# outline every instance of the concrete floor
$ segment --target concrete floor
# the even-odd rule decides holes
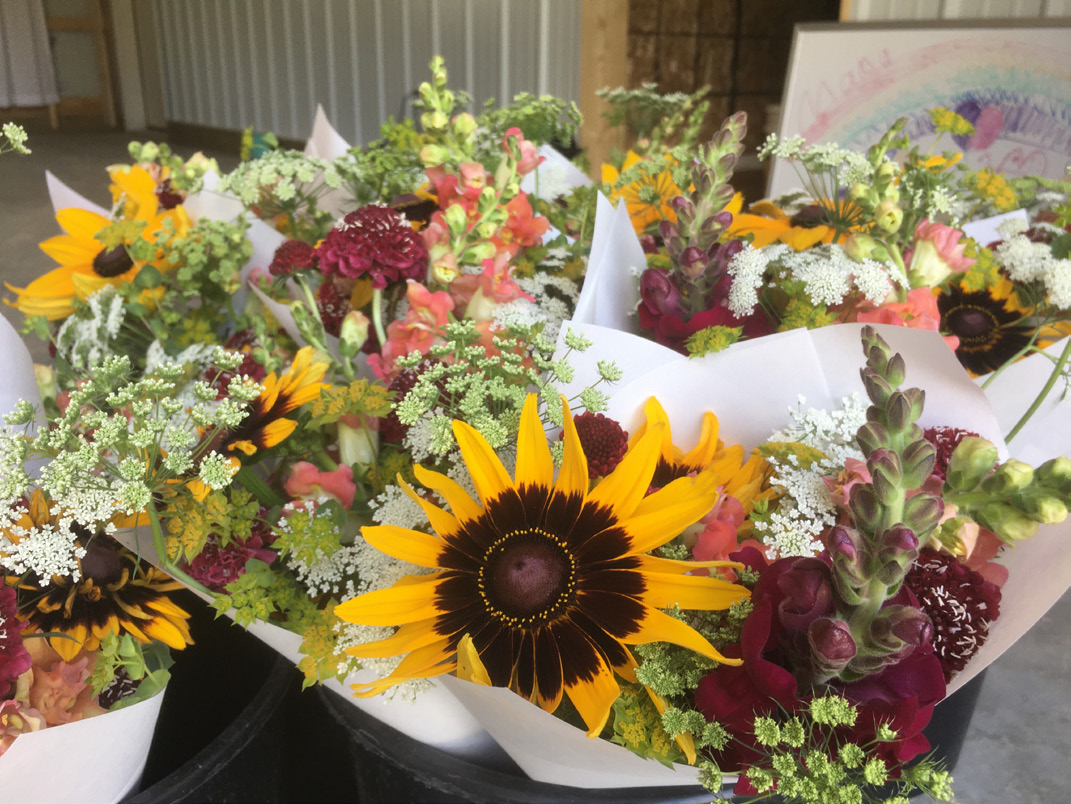
[[[958,801],[968,804],[1055,804],[1066,800],[1063,774],[1071,757],[1071,648],[1067,641],[1071,635],[1071,594],[1066,594],[1012,650],[990,666],[954,776]],[[59,232],[49,203],[44,174],[46,168],[91,200],[106,206],[109,202],[106,165],[128,161],[126,143],[132,139],[159,139],[159,135],[143,133],[83,132],[31,132],[32,156],[3,155],[0,159],[0,279],[20,286],[54,266],[36,246],[40,241]],[[36,360],[47,361],[47,349],[34,339],[29,346]],[[2,313],[18,327],[20,314],[3,306]],[[227,168],[235,162],[233,156],[211,153]],[[196,148],[176,148],[184,156]]]

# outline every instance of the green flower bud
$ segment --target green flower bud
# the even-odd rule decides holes
[[[877,204],[878,200],[876,192],[868,185],[861,183],[857,183],[849,189],[849,197],[853,200],[857,201],[869,206],[873,206]]]
[[[1014,459],[1010,459],[1004,463],[998,466],[992,474],[982,482],[982,490],[995,495],[1006,495],[1027,489],[1034,480],[1034,470],[1030,465]]]
[[[1034,520],[1042,524],[1057,524],[1065,520],[1069,511],[1064,502],[1055,497],[1047,495],[1043,496],[1037,496],[1029,495],[1021,504],[1022,510]]]
[[[449,152],[447,148],[441,145],[429,144],[423,147],[420,151],[420,157],[422,164],[426,167],[433,167],[445,163],[449,158]]]
[[[344,357],[351,358],[357,355],[368,339],[370,321],[365,314],[357,310],[350,310],[343,319],[340,329],[339,342],[339,353]]]
[[[891,234],[896,233],[899,229],[903,220],[903,211],[895,201],[886,200],[878,204],[874,211],[874,223],[876,227],[886,233]]]
[[[884,262],[890,259],[889,251],[886,245],[873,237],[859,232],[851,232],[844,242],[844,252],[852,259],[858,261],[866,259],[871,259]]]
[[[994,464],[1000,459],[996,446],[986,439],[978,437],[967,437],[962,440],[951,457],[946,475],[946,486],[958,491],[972,491],[993,468]]]
[[[1012,505],[1001,502],[989,502],[975,516],[976,521],[993,532],[1000,538],[1006,542],[1019,541],[1032,537],[1036,534],[1038,527],[1037,523]]]
[[[1056,490],[1066,498],[1071,492],[1071,458],[1059,457],[1047,461],[1037,468],[1035,472],[1036,482],[1046,488]]]
[[[468,113],[462,113],[455,116],[452,122],[453,130],[454,135],[460,139],[464,140],[469,138],[475,133],[477,126],[474,117]]]
[[[444,211],[444,218],[451,233],[455,237],[459,237],[464,234],[467,228],[468,220],[466,212],[463,207],[457,204],[452,204]]]

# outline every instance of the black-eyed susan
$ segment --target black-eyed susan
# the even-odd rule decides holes
[[[50,320],[60,320],[73,314],[75,298],[83,300],[107,285],[122,285],[132,281],[147,263],[163,271],[167,266],[159,248],[151,261],[135,260],[130,253],[135,239],[155,243],[165,230],[179,235],[189,227],[188,218],[181,207],[161,212],[153,181],[143,168],[135,166],[121,173],[113,168],[113,192],[119,200],[119,220],[137,224],[123,233],[123,242],[110,246],[97,237],[114,225],[114,221],[96,212],[78,208],[67,208],[57,212],[57,221],[65,233],[42,241],[40,248],[61,265],[20,289],[5,283],[8,289],[18,295],[15,301],[6,302],[29,316],[43,316]]]
[[[790,216],[770,201],[760,201],[750,205],[748,213],[736,214],[727,232],[730,237],[752,236],[752,246],[759,248],[775,243],[783,243],[794,250],[801,251],[822,243],[833,243],[837,233],[834,221],[840,222],[840,228],[845,231],[861,223],[863,212],[854,202],[841,200],[834,202],[824,200],[805,208],[795,215]]]
[[[128,633],[143,644],[157,639],[173,649],[181,649],[193,642],[186,622],[190,615],[170,600],[166,593],[183,587],[162,572],[140,561],[130,552],[103,536],[87,538],[85,556],[78,560],[81,574],[78,582],[58,575],[46,580],[27,578],[16,581],[22,597],[30,602],[20,612],[30,627],[55,636],[48,637],[50,645],[64,660],[69,661],[83,648],[91,651],[99,648],[101,639],[112,633],[119,635]]]
[[[743,447],[737,445],[725,447],[719,439],[719,421],[712,411],[704,412],[699,440],[691,450],[685,453],[673,442],[668,416],[656,398],[651,397],[644,406],[646,421],[631,438],[630,447],[634,446],[651,428],[659,428],[662,434],[657,466],[650,485],[655,488],[661,488],[676,479],[704,472],[712,475],[722,494],[735,497],[748,512],[770,474],[769,464],[760,455],[752,455],[745,463]]]
[[[282,442],[297,428],[297,422],[285,416],[308,402],[318,398],[321,390],[327,384],[320,382],[327,369],[327,363],[314,360],[315,350],[308,346],[299,349],[288,371],[280,376],[273,372],[262,380],[264,390],[251,404],[251,412],[238,428],[227,435],[222,446],[228,452],[238,451],[248,456],[252,455],[258,450],[272,447]]]
[[[590,488],[587,461],[567,407],[564,412],[564,460],[555,479],[551,452],[536,409],[535,396],[529,396],[521,416],[515,477],[511,478],[484,438],[468,424],[454,421],[454,432],[481,502],[474,501],[453,479],[416,466],[416,479],[447,501],[450,511],[437,507],[403,483],[403,487],[426,513],[437,536],[392,525],[363,528],[364,539],[384,553],[437,571],[430,575],[403,579],[390,588],[370,592],[336,607],[339,618],[359,624],[400,627],[391,638],[349,649],[356,658],[407,655],[387,678],[354,687],[357,696],[368,697],[409,679],[432,677],[456,670],[458,645],[467,634],[492,686],[508,687],[551,712],[567,694],[586,724],[589,736],[598,736],[620,691],[615,672],[633,681],[635,662],[628,646],[660,641],[681,645],[716,661],[727,662],[695,629],[659,610],[677,605],[684,609],[721,610],[748,596],[747,590],[719,579],[686,574],[698,564],[648,556],[710,510],[719,492],[712,473],[676,480],[653,494],[647,494],[661,450],[662,426],[652,426],[605,479]]]
[[[1032,325],[1023,322],[1029,312],[1019,303],[1011,280],[1003,279],[982,290],[970,290],[955,282],[937,296],[937,303],[940,314],[942,333],[958,337],[957,358],[972,376],[979,376],[996,370],[1026,347],[1034,331]]]

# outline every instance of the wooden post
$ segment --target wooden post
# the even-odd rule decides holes
[[[584,118],[579,144],[586,149],[592,178],[599,180],[600,165],[606,160],[612,147],[621,145],[618,132],[614,132],[602,116],[608,105],[595,95],[596,91],[608,86],[612,88],[627,85],[629,70],[628,52],[628,0],[582,0],[581,25],[580,82],[580,108]]]

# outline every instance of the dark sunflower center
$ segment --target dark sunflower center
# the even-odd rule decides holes
[[[946,315],[945,320],[948,330],[965,341],[972,343],[988,341],[999,326],[999,322],[991,311],[980,307],[969,305],[964,305],[950,310]]]
[[[539,528],[530,528],[509,533],[495,542],[487,553],[485,564],[481,571],[480,588],[493,616],[513,626],[521,627],[545,623],[554,619],[571,600],[575,586],[575,564],[563,540]]]
[[[86,547],[86,555],[80,560],[83,578],[94,580],[95,585],[99,587],[119,581],[122,575],[122,562],[117,552],[107,544],[103,538],[93,538]]]
[[[118,276],[131,269],[134,265],[125,247],[121,245],[110,249],[104,249],[95,256],[92,263],[93,272],[102,278],[110,278]]]

